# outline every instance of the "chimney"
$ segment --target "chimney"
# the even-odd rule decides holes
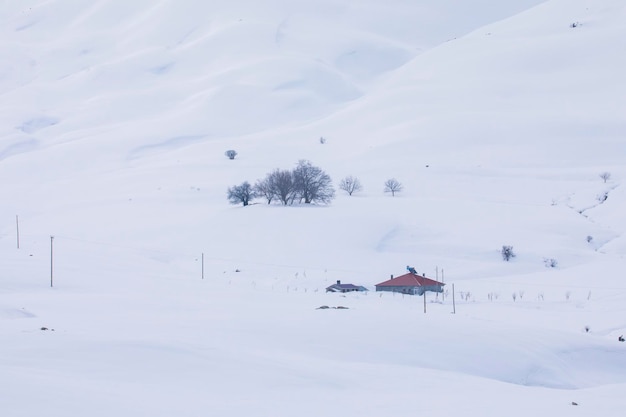
[[[392,280],[394,278],[393,274],[391,274],[390,277]]]
[[[341,283],[341,281],[339,280],[337,280],[337,285],[340,285]]]

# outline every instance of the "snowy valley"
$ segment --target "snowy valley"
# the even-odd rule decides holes
[[[518,0],[501,4],[479,0],[303,1],[103,0],[92,2],[30,0],[0,3],[0,119],[0,175],[4,199],[0,209],[0,406],[6,416],[318,416],[322,415],[375,416],[621,416],[626,408],[626,344],[617,339],[626,333],[626,228],[625,209],[626,58],[619,46],[626,33],[626,6],[619,0]],[[293,169],[301,159],[322,168],[332,179],[337,196],[328,204],[268,204],[260,197],[247,207],[228,204],[226,189],[246,181],[253,183],[275,169]],[[428,277],[445,281],[445,292],[419,296],[375,291],[375,285],[406,272],[407,264]],[[336,187],[347,175],[357,177],[364,188],[351,196]],[[339,293],[325,292],[336,281],[367,287],[367,292]],[[403,184],[396,195],[384,192],[384,182],[393,177]],[[501,247],[512,246],[517,256],[504,262]],[[231,148],[238,153],[232,161],[223,154]]]

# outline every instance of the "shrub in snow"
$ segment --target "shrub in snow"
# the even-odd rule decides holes
[[[492,292],[488,293],[488,298],[490,301],[497,300],[499,296],[499,294],[497,293]]]
[[[556,259],[552,258],[544,258],[544,263],[546,267],[553,268],[557,267],[558,263]]]
[[[599,174],[600,177],[603,181],[605,183],[610,179],[611,175],[611,173],[609,172],[603,172]]]
[[[503,245],[501,250],[501,254],[503,258],[504,261],[511,261],[509,260],[517,255],[513,252],[513,246],[505,245]]]
[[[227,150],[225,153],[225,154],[228,158],[232,160],[236,158],[237,152],[234,150]]]

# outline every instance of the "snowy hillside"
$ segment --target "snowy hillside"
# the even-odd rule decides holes
[[[193,416],[394,415],[621,416],[626,406],[626,345],[617,339],[626,332],[625,207],[626,58],[619,46],[626,33],[626,6],[619,0],[517,0],[512,2],[407,0],[375,1],[118,1],[79,2],[36,0],[0,3],[0,175],[4,199],[0,209],[0,407],[9,416]],[[349,196],[340,189],[331,205],[268,205],[260,198],[248,207],[229,205],[226,188],[247,181],[253,183],[275,169],[292,169],[300,159],[325,169],[336,185],[349,174],[359,178],[364,190]],[[425,297],[375,292],[375,284],[404,273],[407,265],[446,283],[445,293]],[[369,287],[370,292],[359,294],[326,294],[325,288],[339,280]],[[402,182],[403,190],[393,197],[382,188],[390,177]],[[499,252],[504,245],[513,246],[516,256],[506,263]],[[224,157],[227,148],[238,151],[234,161]]]

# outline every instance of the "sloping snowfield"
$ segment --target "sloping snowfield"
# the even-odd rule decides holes
[[[0,208],[0,409],[2,416],[416,416],[622,416],[626,409],[626,344],[617,340],[626,333],[626,197],[621,179],[626,178],[626,58],[620,41],[626,37],[626,5],[620,0],[519,0],[507,2],[444,0],[199,1],[37,0],[0,3],[0,175],[4,200]],[[248,207],[229,205],[225,190],[244,181],[254,182],[276,168],[290,169],[304,159],[325,170],[336,184],[349,174],[359,178],[364,190],[349,196],[340,189],[330,205],[268,205],[260,198]],[[446,283],[445,292],[422,297],[375,291],[375,284],[404,273],[407,265]],[[366,286],[369,292],[338,294],[324,291],[337,281]],[[394,196],[384,192],[384,182],[394,177],[404,188]],[[512,246],[516,256],[506,263],[500,253],[504,245]],[[229,148],[238,151],[233,161],[223,155]]]

